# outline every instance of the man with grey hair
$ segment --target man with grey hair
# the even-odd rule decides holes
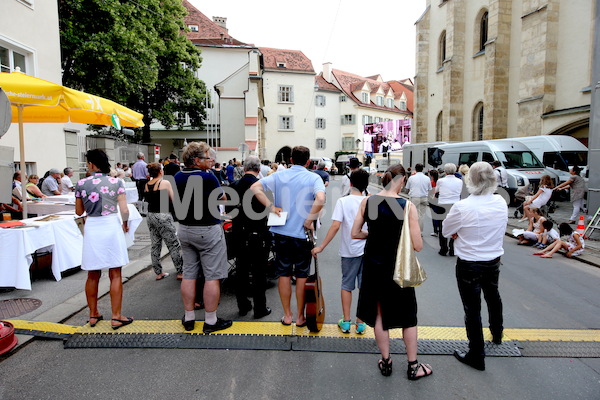
[[[438,205],[443,208],[444,208],[445,212],[449,211],[453,204],[460,200],[463,184],[462,180],[456,177],[456,166],[450,162],[444,165],[445,178],[438,179],[436,186],[435,192],[439,194],[438,201]],[[450,238],[450,242],[448,245],[448,239],[442,235],[439,236],[440,251],[437,253],[443,256],[449,255],[454,257],[454,239]],[[443,226],[443,218],[445,214],[440,215],[436,214],[433,218],[441,218],[440,223],[440,230]]]
[[[267,225],[268,212],[265,211],[266,207],[258,201],[250,189],[253,183],[258,182],[261,165],[259,158],[255,156],[248,156],[244,162],[244,175],[238,180],[231,183],[230,188],[234,189],[239,197],[239,204],[225,209],[229,213],[236,209],[237,213],[232,222],[232,239],[230,243],[236,257],[236,271],[235,282],[237,302],[240,316],[245,316],[253,307],[247,297],[252,297],[254,304],[254,318],[258,319],[271,314],[271,309],[266,306],[266,269],[271,238]]]
[[[60,178],[60,172],[57,168],[53,168],[49,170],[49,174],[43,182],[41,188],[42,193],[47,196],[61,195],[59,188]]]
[[[184,148],[182,156],[185,168],[174,176],[176,191],[174,205],[176,215],[179,221],[178,235],[181,243],[183,262],[183,272],[181,291],[184,308],[182,323],[186,331],[194,330],[195,324],[196,281],[202,276],[205,280],[203,295],[205,311],[204,333],[210,333],[229,328],[233,321],[217,318],[217,311],[221,294],[220,280],[228,277],[227,252],[223,230],[220,224],[218,205],[210,200],[212,191],[221,191],[219,182],[210,170],[214,158],[211,154],[211,149],[206,142],[191,142]],[[188,203],[183,203],[186,199],[186,187],[188,193],[192,191],[192,196],[187,198]]]
[[[504,252],[503,241],[508,219],[508,209],[505,201],[500,195],[494,195],[497,185],[496,176],[490,164],[483,162],[477,162],[471,166],[466,183],[471,196],[454,204],[444,222],[442,232],[445,237],[455,238],[455,253],[458,257],[456,268],[456,278],[465,313],[465,325],[470,348],[467,353],[455,349],[454,355],[459,361],[481,371],[485,370],[485,357],[481,315],[481,292],[483,291],[488,308],[489,322],[493,343],[501,345],[503,332],[503,309],[498,287],[500,260]]]
[[[69,167],[65,167],[63,171],[64,175],[60,180],[61,184],[61,194],[66,195],[74,191],[74,186],[71,180],[71,178],[73,175],[73,169]]]
[[[321,161],[317,164],[317,169],[313,170],[312,171],[320,176],[326,188],[329,184],[329,174],[324,170],[326,166],[325,162]]]

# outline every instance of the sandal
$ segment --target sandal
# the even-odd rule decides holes
[[[119,322],[122,324],[118,325],[112,325],[112,329],[115,330],[116,330],[122,327],[130,324],[134,321],[133,318],[127,316],[125,320],[114,319],[113,317],[112,321]]]
[[[382,357],[382,359],[378,361],[378,366],[382,375],[385,376],[390,376],[392,373],[392,363],[391,356],[387,356],[389,357],[385,359]]]
[[[89,316],[90,320],[88,321],[90,325],[90,327],[95,327],[98,322],[104,319],[102,315],[99,316]],[[95,319],[96,321],[95,323],[91,323],[91,319]]]
[[[408,363],[407,376],[409,380],[415,380],[432,375],[433,371],[429,364],[424,364],[420,363],[416,360]],[[423,371],[424,375],[418,376],[419,369]]]

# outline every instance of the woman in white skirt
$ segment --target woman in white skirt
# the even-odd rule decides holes
[[[125,317],[121,314],[122,298],[122,287],[121,267],[129,262],[124,233],[128,231],[128,219],[129,215],[123,182],[117,178],[109,176],[110,168],[107,155],[102,150],[94,149],[86,152],[87,166],[90,176],[77,182],[75,194],[77,215],[87,214],[84,232],[83,254],[81,268],[89,272],[85,288],[86,296],[90,314],[89,324],[93,327],[104,318],[98,311],[98,287],[102,269],[109,269],[111,306],[112,310],[111,325],[113,329],[118,329],[133,322],[133,318]],[[116,212],[121,212],[122,224]]]

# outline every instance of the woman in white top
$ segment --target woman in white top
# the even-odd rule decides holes
[[[538,209],[547,204],[550,199],[551,198],[554,186],[552,179],[547,175],[543,175],[540,182],[540,187],[537,193],[529,200],[525,202],[523,208],[525,216],[531,221],[533,217],[532,208],[538,208]]]

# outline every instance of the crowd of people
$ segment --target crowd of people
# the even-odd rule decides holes
[[[507,201],[495,193],[505,185],[504,176],[498,167],[481,161],[469,166],[450,164],[425,172],[423,164],[417,164],[412,172],[397,164],[391,166],[382,176],[383,191],[368,193],[369,175],[356,157],[349,160],[349,174],[342,176],[342,192],[334,207],[331,226],[319,246],[307,240],[307,231],[315,231],[325,203],[329,176],[321,164],[309,171],[310,151],[304,146],[293,147],[288,166],[249,156],[242,162],[234,159],[222,164],[216,162],[214,150],[205,142],[191,142],[183,150],[181,164],[176,154],[149,165],[141,152],[130,167],[117,164],[112,171],[105,153],[99,149],[86,152],[88,174],[74,185],[70,180],[73,171],[51,169],[39,188],[37,176],[28,177],[25,189],[29,196],[41,198],[67,190],[75,192],[77,215],[87,214],[84,235],[82,270],[89,271],[85,288],[89,309],[89,322],[92,327],[104,318],[97,308],[100,270],[109,269],[112,326],[114,330],[133,323],[133,318],[122,315],[122,293],[121,268],[129,262],[124,237],[113,233],[117,230],[128,231],[128,211],[125,196],[124,177],[135,181],[140,200],[138,206],[146,218],[151,237],[151,259],[156,281],[170,276],[159,263],[163,240],[169,249],[181,288],[183,307],[182,325],[187,332],[195,329],[196,309],[205,308],[203,333],[211,333],[229,328],[234,321],[217,316],[221,295],[221,281],[229,276],[228,259],[236,258],[234,284],[239,315],[244,316],[253,310],[255,319],[260,319],[272,313],[266,299],[268,257],[271,250],[274,255],[274,271],[283,311],[280,324],[302,327],[307,325],[305,287],[312,261],[340,232],[341,299],[343,314],[337,325],[342,333],[364,334],[368,326],[373,328],[381,356],[377,366],[384,377],[392,374],[389,329],[401,328],[407,352],[407,378],[416,380],[433,374],[432,366],[417,361],[417,303],[414,288],[401,288],[392,279],[399,240],[404,220],[408,218],[413,249],[419,252],[423,246],[422,232],[427,208],[431,209],[434,236],[438,236],[441,256],[456,256],[457,283],[464,310],[469,352],[454,351],[459,361],[479,370],[485,370],[485,355],[481,316],[481,291],[487,303],[492,341],[501,345],[503,333],[502,301],[498,289],[499,269],[508,217]],[[544,176],[537,192],[522,203],[529,226],[519,237],[519,244],[531,243],[538,250],[535,254],[547,259],[563,248],[569,256],[581,254],[584,247],[583,238],[566,223],[560,224],[558,232],[540,210],[551,197],[553,191],[570,187],[574,207],[582,208],[578,195],[579,180],[574,167],[571,180],[554,188],[552,180]],[[355,314],[351,309],[353,293],[358,288],[358,304]],[[223,219],[233,221],[226,241]],[[283,223],[268,224],[271,213],[283,219]],[[22,189],[20,173],[15,173],[13,186]],[[414,205],[405,217],[404,211],[409,202]]]

